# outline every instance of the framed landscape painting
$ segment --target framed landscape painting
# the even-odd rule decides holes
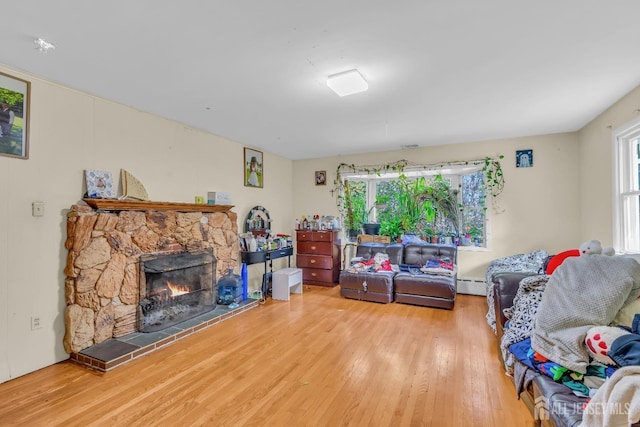
[[[263,188],[263,153],[259,151],[248,148],[244,148],[244,186]]]
[[[11,76],[0,72],[0,155],[24,159],[28,159],[29,114],[30,94],[30,82],[17,78]]]

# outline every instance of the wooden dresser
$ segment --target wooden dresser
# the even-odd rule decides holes
[[[296,255],[297,263],[297,267],[303,269],[303,283],[332,287],[338,283],[340,272],[340,243],[338,235],[338,230],[324,230],[320,231],[297,231],[297,251]]]

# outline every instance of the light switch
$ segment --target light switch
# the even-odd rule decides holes
[[[32,216],[37,217],[45,216],[44,215],[44,202],[38,201],[32,203]]]

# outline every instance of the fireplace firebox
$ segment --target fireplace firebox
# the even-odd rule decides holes
[[[171,254],[158,254],[144,255],[140,257],[140,267],[139,284],[140,294],[137,319],[139,332],[155,332],[169,327],[214,309],[216,304],[216,288],[215,283],[216,259],[212,250],[194,253],[186,252]]]

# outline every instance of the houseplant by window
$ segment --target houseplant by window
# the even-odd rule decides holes
[[[408,180],[404,174],[401,174],[399,180],[400,186],[397,195],[398,214],[400,218],[402,232],[405,234],[419,234],[424,223],[432,223],[435,217],[435,211],[432,202],[425,197],[427,190],[427,183],[424,177],[413,180]]]
[[[380,235],[389,236],[391,241],[394,242],[399,239],[402,234],[401,222],[400,218],[395,216],[389,215],[383,215],[380,220]]]
[[[382,210],[386,208],[389,197],[387,196],[377,196],[375,204],[367,211],[367,222],[363,224],[363,230],[365,234],[377,235],[380,231],[381,227],[380,221],[378,220],[379,214]],[[373,217],[374,213],[376,217],[374,222]]]
[[[356,182],[351,182],[345,179],[344,184],[344,196],[342,196],[344,200],[345,213],[344,218],[347,234],[350,239],[355,239],[360,232],[364,223],[367,221],[367,216],[365,195],[363,186]]]
[[[381,194],[391,196],[388,205],[383,211],[376,210],[376,219],[381,223],[381,234],[390,235],[397,230],[399,223],[401,232],[424,232],[425,227],[432,226],[442,235],[454,233],[456,237],[461,235],[466,227],[475,226],[482,228],[484,236],[485,212],[490,205],[495,212],[501,212],[495,202],[504,187],[504,178],[499,161],[504,157],[501,155],[493,158],[489,157],[472,160],[447,162],[428,164],[413,164],[405,159],[380,165],[358,165],[342,163],[337,167],[332,194],[336,195],[337,206],[342,218],[345,229],[347,228],[347,215],[345,191],[345,177],[364,186],[364,200],[371,200],[371,194],[367,195],[367,191],[372,191],[376,197]],[[427,216],[417,221],[414,212],[406,212],[400,209],[400,196],[406,192],[407,188],[399,188],[412,183],[419,187],[414,181],[425,177],[444,188],[440,198],[438,188],[431,188],[418,203],[428,203],[429,211],[437,212],[430,221],[431,212],[427,212]],[[484,204],[488,196],[493,203]],[[406,173],[412,180],[401,177]],[[443,176],[438,176],[438,171],[442,171]]]

